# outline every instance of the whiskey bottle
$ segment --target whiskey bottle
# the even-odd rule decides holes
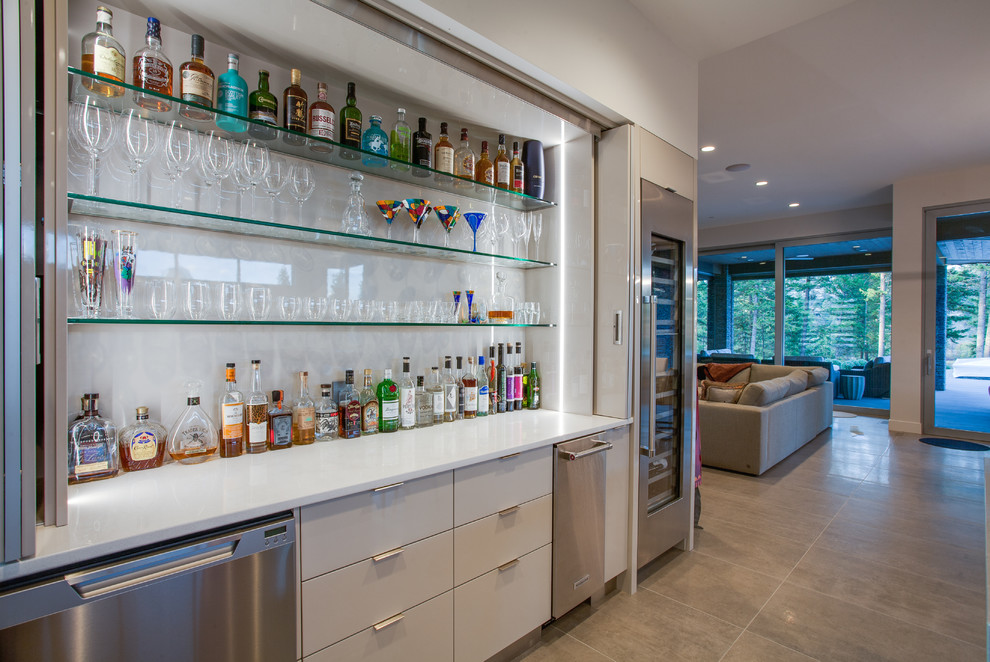
[[[160,22],[155,17],[149,17],[147,21],[146,45],[136,53],[133,59],[133,82],[135,87],[151,91],[167,97],[172,96],[172,86],[173,66],[163,51],[160,30]],[[143,108],[158,112],[165,112],[171,110],[171,101],[162,97],[135,91],[133,101]]]
[[[290,76],[290,85],[283,91],[283,128],[292,131],[305,134],[307,130],[307,117],[308,97],[305,91],[301,86],[301,71],[297,69],[291,69]],[[287,144],[298,146],[305,144],[305,139],[301,136],[284,132],[283,141]]]
[[[398,431],[400,422],[400,415],[399,392],[397,384],[392,379],[392,369],[385,369],[383,379],[376,387],[379,412],[379,431],[388,433]]]
[[[200,404],[199,390],[200,386],[199,382],[189,383],[186,407],[172,426],[169,436],[167,450],[171,458],[183,464],[194,464],[206,461],[217,451],[217,427]]]
[[[290,407],[284,403],[284,390],[273,390],[271,394],[271,405],[268,412],[268,450],[286,449],[292,447],[292,412]]]
[[[308,132],[310,136],[326,140],[333,141],[335,134],[335,109],[328,103],[327,86],[326,82],[318,82],[317,87],[317,101],[311,104],[309,110],[309,117]],[[328,153],[332,151],[332,146],[320,141],[310,141],[310,147],[312,151]]]
[[[455,421],[457,417],[458,399],[458,388],[451,367],[451,356],[445,356],[444,363],[444,372],[442,377],[443,383],[444,405],[443,422],[451,422]]]
[[[361,430],[362,435],[372,435],[378,433],[379,417],[379,408],[377,396],[373,383],[373,375],[371,369],[364,369],[364,386],[360,393],[362,425]]]
[[[479,355],[478,360],[478,366],[476,371],[477,391],[478,393],[477,412],[476,416],[481,417],[487,416],[489,412],[489,383],[488,374],[486,370],[485,359],[484,355]]]
[[[126,75],[126,57],[124,48],[112,34],[112,10],[100,5],[97,9],[96,30],[83,36],[81,47],[81,67],[82,71],[123,83]],[[123,87],[84,78],[83,83],[86,88],[98,95],[108,97],[121,96],[124,91]]]
[[[413,163],[426,168],[433,168],[433,144],[431,135],[426,128],[427,118],[421,116],[418,120],[418,129],[413,135]],[[429,176],[430,172],[423,170],[414,170],[415,175],[423,177]]]
[[[510,161],[506,153],[505,138],[505,134],[499,134],[498,141],[497,154],[494,162],[495,170],[496,186],[502,189],[509,190],[511,187],[511,174]]]
[[[513,142],[513,156],[510,163],[511,175],[511,185],[510,189],[514,192],[519,193],[524,193],[525,183],[525,167],[520,157],[519,142]]]
[[[88,398],[87,409],[82,417],[71,424],[68,430],[68,484],[81,483],[116,476],[119,471],[119,462],[116,426],[111,421],[100,416],[98,408],[99,393],[91,393],[83,397]]]
[[[403,357],[403,371],[401,379],[398,386],[399,390],[400,424],[401,429],[407,430],[416,428],[416,420],[415,385],[412,379],[410,372],[410,357]]]
[[[297,445],[308,445],[315,442],[315,405],[308,392],[308,372],[304,371],[298,373],[297,378],[298,389],[296,398],[292,407],[292,444]]]
[[[460,138],[460,146],[454,154],[454,174],[462,179],[473,180],[475,175],[476,157],[469,144],[468,131],[466,128],[462,128]],[[458,186],[469,186],[469,184],[462,182],[457,182]]]
[[[241,455],[243,451],[243,431],[244,401],[243,396],[236,386],[235,363],[226,363],[225,392],[221,395],[219,405],[220,434],[219,449],[221,457],[235,457]]]
[[[483,141],[481,154],[475,166],[475,181],[477,182],[494,186],[495,182],[494,167],[493,163],[490,161],[487,141]]]
[[[360,396],[354,385],[354,370],[345,370],[345,387],[338,403],[338,407],[341,413],[342,437],[350,439],[361,437],[361,411]]]
[[[432,404],[432,421],[435,426],[444,422],[444,392],[442,380],[437,365],[431,368],[430,382],[426,385],[426,391],[431,396]]]
[[[315,436],[317,441],[337,439],[339,435],[339,412],[337,404],[333,397],[333,384],[321,384],[321,399],[316,406],[316,429]]]
[[[432,394],[426,391],[423,375],[417,377],[417,386],[415,395],[416,409],[416,427],[419,428],[429,427],[433,425],[433,417]]]
[[[435,157],[434,164],[437,171],[454,174],[454,157],[455,151],[453,146],[449,139],[447,122],[441,122],[439,139],[435,147]]]
[[[268,126],[277,127],[277,118],[278,106],[277,99],[269,90],[269,72],[265,70],[259,70],[258,88],[251,93],[249,99],[249,118],[255,122],[249,129],[250,134],[260,139],[272,139],[277,132]]]
[[[246,81],[239,74],[239,55],[230,52],[227,57],[228,61],[228,70],[219,76],[217,88],[217,108],[227,113],[241,117],[248,117],[248,89]],[[216,121],[217,127],[235,133],[246,131],[247,123],[225,115],[218,115]]]
[[[246,401],[244,417],[247,423],[247,437],[244,451],[251,454],[260,453],[267,451],[268,435],[268,422],[269,402],[268,395],[262,390],[261,379],[261,360],[251,360],[252,368],[252,382],[251,391]]]
[[[201,35],[193,34],[191,38],[191,59],[180,66],[180,96],[182,100],[212,108],[214,104],[214,93],[215,77],[213,72],[204,62],[205,40]],[[213,113],[194,107],[182,105],[179,110],[180,115],[195,120],[213,120]]]
[[[461,378],[462,387],[464,396],[463,418],[468,419],[475,418],[478,413],[479,400],[478,395],[478,381],[475,373],[474,358],[469,356],[467,368]]]
[[[346,105],[340,110],[340,144],[360,150],[363,124],[362,112],[356,106],[355,82],[348,82],[347,89]],[[343,155],[351,159],[355,159],[359,156],[352,152],[345,152]]]
[[[118,436],[119,455],[122,468],[127,471],[134,471],[160,467],[163,461],[167,437],[167,431],[159,422],[149,419],[148,408],[144,406],[136,407],[136,416],[135,421],[121,430]]]

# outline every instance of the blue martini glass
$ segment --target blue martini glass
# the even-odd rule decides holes
[[[464,212],[461,215],[467,222],[473,233],[473,251],[477,253],[477,233],[483,221],[487,215],[485,212]]]

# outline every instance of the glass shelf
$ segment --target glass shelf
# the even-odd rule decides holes
[[[450,247],[435,246],[369,236],[356,235],[324,229],[219,215],[69,193],[69,212],[111,219],[135,221],[152,224],[193,228],[242,235],[281,239],[307,243],[462,262],[511,268],[530,269],[556,266],[551,262],[511,257]]]
[[[109,325],[216,326],[224,325],[235,326],[329,326],[352,327],[436,327],[487,328],[531,327],[536,328],[554,328],[557,324],[508,324],[494,323],[474,324],[448,323],[375,322],[345,322],[298,320],[291,321],[277,320],[256,321],[252,320],[221,320],[149,319],[97,318],[88,318],[70,317],[67,321],[69,325]]]
[[[142,89],[140,94],[170,100],[172,109],[164,112],[150,111],[135,104],[131,93],[139,88],[68,67],[70,101],[79,102],[92,97],[119,114],[134,109],[144,116],[165,123],[176,121],[185,128],[202,132],[212,130],[234,140],[253,138],[263,140],[271,150],[312,161],[357,171],[367,174],[491,203],[519,211],[533,211],[554,207],[555,203],[443,173],[430,168],[411,164],[343,145],[339,143],[263,123]],[[191,107],[209,110],[211,114],[236,118],[249,129],[235,133],[216,126],[214,120],[192,120],[180,115],[178,111],[182,107]],[[121,93],[110,98],[97,94],[86,88],[83,81],[100,81],[99,87],[111,86]],[[367,165],[361,158],[366,155],[388,165]],[[297,136],[302,145],[294,145],[284,142]],[[330,148],[330,151],[313,151],[312,146]]]

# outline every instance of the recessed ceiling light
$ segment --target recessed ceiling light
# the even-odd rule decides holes
[[[793,208],[796,207],[800,206],[800,203],[794,202],[789,204],[789,207]]]
[[[754,185],[759,186],[764,186],[768,185],[768,181],[759,181]]]
[[[704,152],[711,152],[715,150],[716,149],[714,145],[708,145],[701,147],[701,151]]]

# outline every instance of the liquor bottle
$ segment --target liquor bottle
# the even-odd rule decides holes
[[[489,415],[495,415],[497,412],[497,405],[499,398],[498,388],[497,369],[495,357],[495,346],[491,345],[489,349],[489,357],[487,367],[489,405],[488,410]]]
[[[271,394],[271,406],[268,413],[268,450],[288,449],[292,446],[292,410],[284,401],[284,390],[274,390]]]
[[[503,343],[498,343],[498,360],[496,381],[497,385],[497,412],[502,413],[506,412],[507,398],[506,400],[507,378],[506,367],[504,361],[504,349]]]
[[[473,151],[470,147],[468,136],[468,129],[462,127],[460,139],[460,146],[454,154],[454,174],[459,177],[468,180],[474,180],[476,161],[476,157]],[[458,186],[465,187],[471,186],[466,182],[458,182]]]
[[[432,408],[432,422],[434,426],[444,422],[444,392],[442,380],[437,365],[431,368],[430,382],[426,385],[426,392],[431,396]]]
[[[524,193],[529,196],[537,198],[543,198],[545,189],[544,168],[544,155],[542,142],[535,140],[528,140],[523,142],[522,161],[524,165],[525,179]]]
[[[513,344],[510,342],[506,344],[505,363],[505,373],[506,377],[504,394],[505,406],[505,412],[511,412],[514,410],[515,398],[514,364],[513,353]]]
[[[214,106],[214,87],[216,80],[213,72],[204,62],[205,40],[201,35],[193,34],[191,38],[191,59],[180,66],[180,98],[184,101],[195,103],[210,108]],[[210,120],[215,116],[211,112],[198,108],[182,105],[179,110],[179,114],[185,117],[196,120]]]
[[[360,149],[362,132],[363,120],[362,114],[356,105],[355,83],[349,81],[347,89],[346,105],[340,111],[339,125],[340,129],[340,144],[354,148]],[[356,159],[358,155],[346,150],[343,154],[348,159]]]
[[[405,116],[406,110],[401,107],[397,109],[397,119],[391,130],[389,144],[389,154],[393,160],[390,166],[394,169],[407,170],[410,168],[395,162],[410,163],[412,158],[412,131],[410,126],[405,120]]]
[[[136,407],[136,414],[135,421],[121,430],[118,436],[119,456],[122,467],[127,471],[134,471],[160,467],[163,461],[167,437],[167,431],[159,422],[149,419],[148,408],[144,406]]]
[[[268,449],[268,421],[269,401],[267,393],[262,390],[261,379],[261,361],[256,359],[251,361],[252,371],[252,381],[251,390],[245,403],[244,412],[244,418],[247,423],[247,437],[245,447],[245,451],[250,454],[262,453]]]
[[[458,387],[454,377],[451,365],[451,358],[448,354],[444,361],[444,372],[442,376],[444,393],[444,413],[443,418],[444,422],[451,422],[455,421],[457,417],[458,401]]]
[[[384,156],[388,156],[389,152],[389,145],[388,136],[381,127],[382,118],[378,115],[372,115],[369,119],[369,128],[363,132],[361,146],[363,151],[370,152]],[[374,167],[383,167],[387,164],[387,160],[364,154],[362,157],[362,163],[367,166]]]
[[[519,142],[513,142],[513,155],[510,163],[511,175],[511,191],[518,193],[525,193],[525,167],[520,157]]]
[[[235,363],[226,363],[226,372],[225,390],[219,401],[219,451],[221,457],[235,457],[242,454],[244,442],[243,436],[244,400],[242,393],[236,389]]]
[[[411,378],[410,369],[410,357],[403,357],[403,373],[399,385],[400,425],[402,429],[406,430],[415,428],[416,418],[415,393],[415,384]]]
[[[524,362],[522,366],[522,394],[521,409],[529,409],[530,388],[529,385],[529,366],[528,362]]]
[[[337,403],[333,397],[333,384],[324,383],[320,385],[322,398],[316,405],[315,413],[316,421],[315,437],[317,441],[337,439],[339,435],[339,412]]]
[[[528,409],[535,410],[541,408],[541,395],[540,376],[537,370],[537,364],[535,361],[531,363],[531,369],[527,379],[528,399]]]
[[[505,138],[505,134],[499,134],[498,141],[497,154],[494,162],[496,182],[495,183],[498,188],[509,190],[511,187],[511,174],[510,161],[506,153]]]
[[[82,417],[71,424],[68,430],[68,483],[72,484],[113,477],[119,472],[119,462],[116,426],[111,421],[100,416],[98,408],[100,394],[92,393],[85,396],[88,398],[87,409]]]
[[[341,413],[342,437],[349,439],[361,437],[361,412],[360,395],[354,384],[354,370],[345,370],[345,387],[338,403],[338,408]]]
[[[216,425],[201,406],[199,394],[200,383],[191,383],[188,390],[186,407],[171,428],[167,444],[167,450],[171,458],[183,464],[194,464],[206,461],[216,452],[218,447]]]
[[[308,135],[318,138],[333,141],[335,134],[335,109],[328,103],[327,86],[326,82],[317,82],[317,100],[309,106]],[[312,151],[328,153],[332,151],[332,146],[319,141],[310,141],[310,147]]]
[[[454,173],[454,163],[455,153],[454,148],[449,139],[447,122],[441,122],[440,129],[440,136],[435,148],[435,169],[441,172],[452,174]]]
[[[269,72],[265,70],[259,70],[258,88],[249,95],[249,118],[255,122],[249,128],[249,134],[261,139],[272,139],[276,134],[276,130],[263,125],[277,126],[278,103],[276,98],[269,90]]]
[[[488,374],[486,370],[485,359],[484,355],[479,355],[476,372],[477,392],[477,411],[476,415],[483,418],[489,414],[489,383]]]
[[[300,371],[297,377],[298,389],[296,398],[292,406],[292,444],[297,445],[308,445],[315,442],[315,404],[310,396],[308,389],[308,372]]]
[[[364,385],[359,395],[359,399],[361,406],[361,414],[362,418],[361,427],[362,436],[376,434],[378,431],[380,412],[377,396],[373,382],[372,369],[364,369]]]
[[[416,409],[416,428],[429,427],[433,425],[432,406],[432,395],[426,391],[424,377],[420,374],[416,379],[415,403]]]
[[[476,164],[475,171],[475,181],[493,186],[495,183],[494,166],[489,157],[488,146],[487,141],[483,141],[481,154]]]
[[[513,367],[514,381],[514,390],[515,400],[513,409],[517,411],[522,409],[523,391],[523,376],[525,368],[522,357],[522,346],[521,342],[516,342],[516,362]]]
[[[427,168],[433,168],[433,163],[432,159],[433,151],[432,135],[426,129],[427,118],[421,116],[418,121],[418,129],[413,135],[413,151],[412,162],[417,165]],[[423,177],[429,176],[429,172],[424,170],[416,169],[413,174]]]
[[[400,416],[399,393],[397,384],[393,381],[391,369],[385,369],[383,379],[376,388],[379,412],[379,431],[389,433],[399,430]]]
[[[290,72],[290,84],[283,92],[283,128],[303,134],[307,133],[307,119],[308,95],[301,86],[301,70],[292,68]],[[284,133],[282,137],[286,144],[298,146],[305,144],[306,140],[302,136]]]
[[[239,55],[230,52],[227,57],[228,61],[228,70],[219,76],[217,88],[217,109],[241,117],[248,117],[248,89],[246,81],[239,74]],[[216,124],[220,128],[236,134],[246,130],[248,124],[235,118],[217,114]]]
[[[457,388],[457,405],[456,420],[461,420],[464,418],[465,398],[465,388],[463,382],[463,376],[464,374],[461,355],[455,358],[456,364],[456,368],[453,374],[453,378]]]
[[[146,45],[136,53],[133,59],[133,83],[135,87],[151,91],[167,97],[172,96],[172,82],[173,70],[171,62],[163,52],[161,38],[159,20],[150,16],[147,21]],[[165,112],[171,109],[171,102],[158,96],[135,92],[133,101],[143,108],[158,112]]]
[[[125,82],[126,68],[126,56],[124,48],[112,34],[112,10],[100,5],[97,9],[96,30],[83,36],[81,47],[81,67],[82,71],[120,82]],[[86,88],[100,96],[111,97],[121,96],[124,91],[122,87],[84,78],[83,84]]]
[[[475,418],[478,413],[479,402],[478,391],[478,381],[475,373],[474,360],[472,356],[468,358],[468,367],[461,377],[461,381],[463,388],[463,398],[464,402],[463,413],[463,418],[468,419]]]

